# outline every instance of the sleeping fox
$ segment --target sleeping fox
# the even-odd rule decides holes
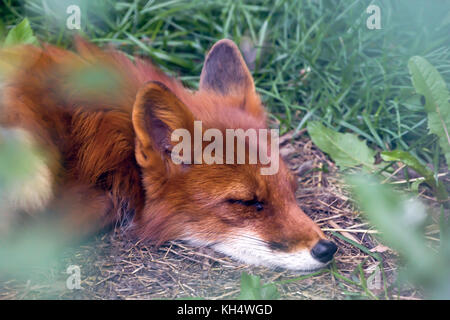
[[[41,47],[23,46],[1,50],[0,60],[9,69],[0,89],[0,127],[15,133],[25,144],[43,151],[33,173],[25,184],[18,184],[1,194],[1,210],[37,217],[45,212],[59,212],[63,226],[75,234],[90,233],[109,225],[120,225],[138,238],[158,244],[173,239],[183,240],[197,246],[207,246],[245,263],[296,270],[302,274],[321,269],[331,261],[337,248],[298,206],[294,194],[297,187],[296,180],[280,157],[277,173],[269,175],[261,174],[262,163],[204,163],[196,164],[176,163],[171,155],[175,144],[172,133],[181,128],[193,134],[195,121],[201,121],[203,131],[214,129],[224,132],[229,129],[266,129],[266,114],[255,88],[253,79],[236,45],[229,39],[218,41],[207,54],[200,78],[199,90],[194,92],[184,87],[181,82],[165,74],[150,63],[138,58],[131,59],[116,49],[103,50],[78,37],[75,42],[76,53],[45,44]],[[87,83],[73,83],[74,76],[99,68],[107,71],[107,77],[114,84],[106,87]],[[235,154],[223,154],[227,159]]]

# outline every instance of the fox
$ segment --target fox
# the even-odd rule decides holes
[[[0,60],[6,70],[0,89],[0,129],[12,131],[28,146],[43,151],[29,179],[6,190],[0,195],[3,211],[7,210],[37,219],[47,211],[58,212],[62,225],[75,234],[94,233],[107,226],[119,226],[142,241],[160,245],[170,240],[181,240],[197,247],[207,247],[246,264],[288,269],[305,274],[319,270],[331,262],[337,250],[336,244],[328,239],[318,225],[299,208],[295,195],[298,181],[278,154],[279,170],[270,176],[261,174],[262,163],[229,164],[225,163],[178,164],[170,157],[175,143],[172,138],[174,131],[181,128],[193,134],[195,121],[202,121],[202,131],[213,128],[223,133],[228,129],[267,129],[267,113],[255,87],[254,80],[238,47],[232,40],[222,39],[215,43],[206,54],[197,90],[187,88],[176,77],[170,76],[143,57],[130,57],[116,48],[101,48],[77,36],[74,40],[75,50],[64,49],[49,44],[17,46],[0,50]],[[99,67],[108,71],[107,79],[114,79],[114,85],[105,88],[89,84],[74,85],[72,79],[83,70],[92,70]]]

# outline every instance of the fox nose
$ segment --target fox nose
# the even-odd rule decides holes
[[[316,259],[321,262],[325,263],[329,261],[333,258],[333,256],[337,250],[337,246],[332,242],[327,240],[320,239],[318,242],[311,250],[311,255]]]

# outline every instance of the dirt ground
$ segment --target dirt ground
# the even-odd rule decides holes
[[[57,266],[49,270],[37,270],[32,280],[0,279],[0,299],[167,299],[197,297],[209,299],[234,299],[239,296],[241,273],[245,272],[260,276],[263,283],[276,282],[281,299],[327,299],[370,298],[361,287],[340,278],[335,273],[329,272],[299,280],[299,275],[291,271],[253,267],[239,263],[211,250],[194,248],[178,241],[171,242],[157,248],[130,238],[117,231],[99,235],[93,240],[68,251]],[[379,263],[373,256],[332,233],[343,236],[382,256],[385,275],[381,278],[389,292],[379,286],[371,288],[371,292],[381,298],[403,298],[413,299],[421,297],[415,290],[409,289],[400,293],[390,288],[397,278],[396,254],[388,248],[380,244],[374,236],[377,232],[355,212],[347,193],[340,187],[339,179],[335,165],[300,132],[294,136],[290,133],[281,138],[281,153],[300,180],[297,194],[298,204],[339,246],[332,268],[341,275],[358,282],[359,264],[367,277],[374,273]],[[72,264],[80,267],[81,289],[68,290],[66,286],[66,268]]]

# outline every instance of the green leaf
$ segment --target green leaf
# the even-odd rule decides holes
[[[36,38],[34,35],[27,18],[24,18],[22,22],[17,25],[10,30],[4,42],[3,46],[11,46],[19,44],[39,44]]]
[[[259,276],[251,275],[245,272],[243,272],[241,276],[241,289],[239,299],[244,300],[248,300],[275,299],[279,298],[279,294],[276,285],[272,283],[263,285],[261,284],[261,280]]]
[[[278,290],[275,284],[272,283],[264,285],[261,289],[261,298],[264,300],[273,300],[278,299],[280,295],[279,294]]]
[[[243,272],[241,276],[241,289],[239,299],[246,300],[256,300],[261,298],[260,289],[261,284],[260,283],[260,277],[252,275],[246,274],[248,273]]]
[[[349,133],[340,133],[325,127],[320,122],[314,121],[310,121],[307,126],[308,132],[312,140],[319,148],[330,156],[341,169],[359,166],[361,165],[366,168],[370,169],[374,169],[374,161],[375,151],[367,147],[366,142],[359,139],[356,135]]]
[[[408,65],[409,71],[412,77],[412,82],[417,92],[425,97],[425,107],[428,117],[428,125],[430,133],[437,135],[439,138],[439,144],[442,150],[449,168],[450,168],[450,112],[449,93],[445,82],[437,70],[425,59],[419,56],[415,56],[409,59]]]
[[[428,168],[420,163],[414,156],[409,153],[405,151],[399,150],[395,150],[393,151],[385,151],[381,153],[382,159],[386,161],[399,161],[403,163],[407,166],[411,168],[419,174],[425,178],[425,182],[436,192],[437,196],[440,200],[444,200],[448,198],[448,195],[443,184],[435,179],[433,172]]]

